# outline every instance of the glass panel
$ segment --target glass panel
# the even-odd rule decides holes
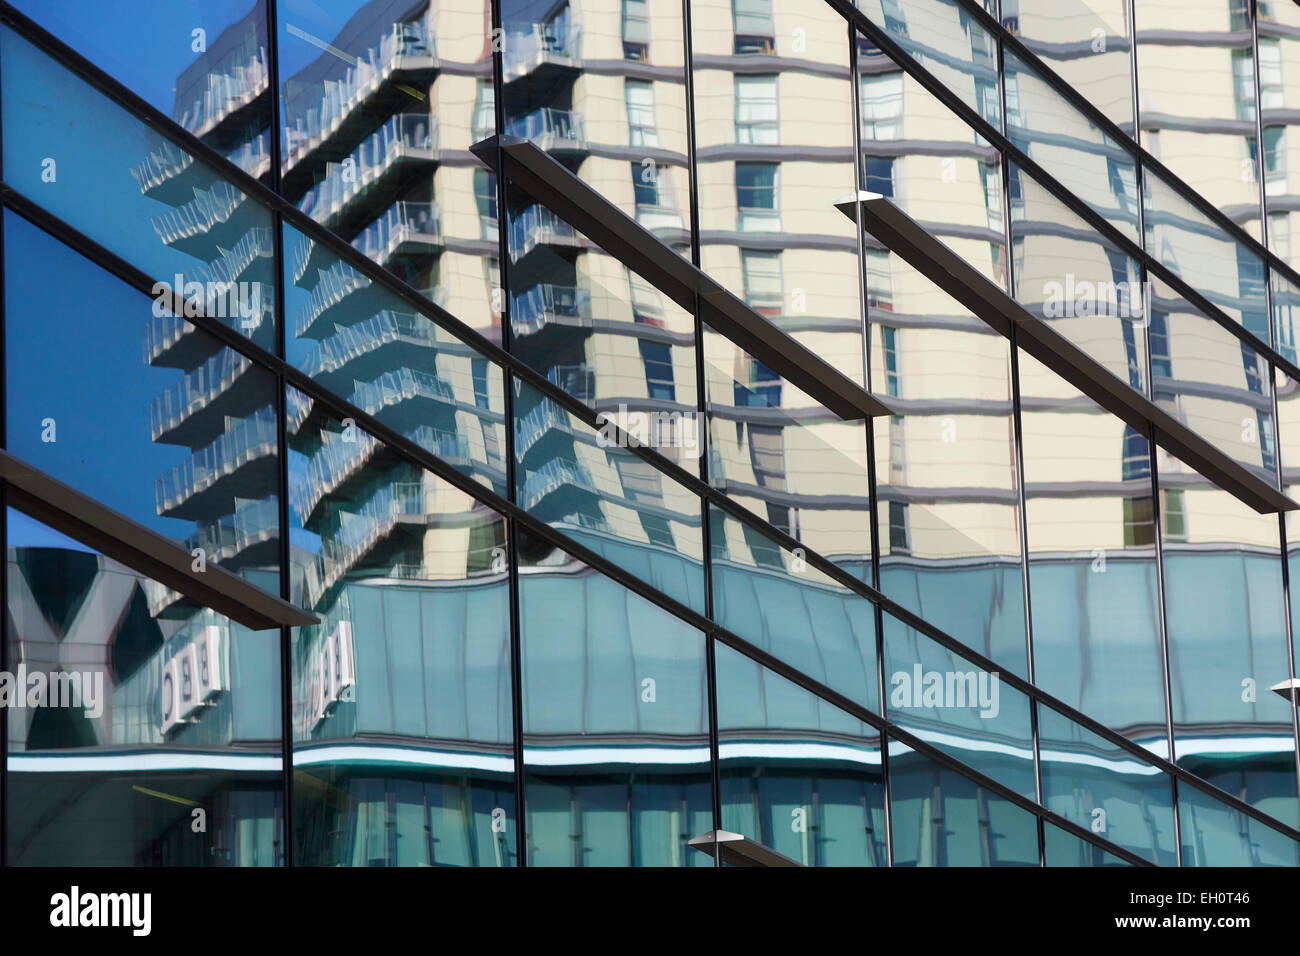
[[[1150,302],[1150,344],[1154,400],[1198,434],[1270,484],[1277,483],[1277,464],[1269,364],[1258,351],[1206,316],[1159,279],[1149,279],[1148,290]]]
[[[1043,801],[1048,808],[1068,820],[1158,865],[1176,865],[1172,781],[1165,773],[1090,732],[1045,705],[1037,707]]]
[[[7,512],[8,662],[18,681],[7,674],[1,699],[8,715],[7,797],[9,866],[270,866],[283,864],[279,651],[277,631],[253,632],[208,609],[155,611],[154,596],[163,586],[12,509]]]
[[[1263,261],[1239,241],[1233,238],[1174,190],[1155,173],[1147,168],[1144,172],[1146,250],[1232,319],[1263,341],[1269,342],[1269,318],[1265,293],[1265,275]]]
[[[608,3],[581,8],[566,1],[541,5],[530,0],[502,0],[501,15],[505,31],[503,104],[506,119],[505,134],[529,139],[684,256],[689,256],[691,238],[682,9],[672,4],[644,4],[641,10],[647,30],[627,36],[622,31],[620,4]]]
[[[1050,694],[1162,756],[1168,757],[1164,669],[1155,545],[1150,448],[1145,436],[1103,410],[1022,350],[1019,365],[1031,609],[1037,685]]]
[[[1252,3],[1217,0],[1135,0],[1137,73],[1142,145],[1173,172],[1256,239],[1261,238],[1258,140],[1251,12]]]
[[[1179,816],[1183,847],[1183,866],[1281,866],[1294,867],[1300,864],[1300,843],[1224,805],[1196,788],[1184,784],[1179,786]]]
[[[284,195],[469,325],[498,338],[501,303],[497,277],[496,187],[493,177],[466,153],[472,144],[496,133],[487,7],[483,0],[463,0],[399,6],[350,0],[321,6],[309,0],[280,0],[277,10],[284,156],[281,160]]]
[[[1128,14],[1129,4],[1126,0],[1088,0],[1067,4],[1054,0],[1006,0],[1003,5],[1002,24],[1076,90],[1085,96],[1111,120],[1131,136],[1133,113],[1131,65],[1131,43]]]
[[[521,533],[520,616],[522,646],[524,754],[529,865],[542,866],[711,866],[711,858],[688,847],[688,840],[712,829],[704,635],[563,553]]]
[[[243,333],[267,350],[277,349],[270,212],[6,28],[0,30],[0,52],[5,64],[0,110],[3,120],[5,182],[156,280],[155,295],[173,294]]]
[[[288,361],[320,383],[494,491],[506,493],[505,457],[504,386],[501,369],[470,346],[312,240],[287,225],[284,229],[285,271],[285,312],[293,334],[286,344]]]
[[[1288,701],[1268,688],[1290,677],[1277,515],[1260,515],[1171,456],[1158,453],[1164,536],[1164,576],[1176,759],[1180,765],[1293,827],[1299,820],[1292,708]]]
[[[889,779],[894,866],[1038,866],[1040,862],[1036,816],[893,739],[889,741]]]
[[[274,376],[181,318],[172,317],[144,296],[17,215],[4,212],[7,449],[17,457],[183,546],[198,560],[253,579],[273,593],[279,593],[278,459]],[[174,590],[158,586],[147,589],[151,614],[185,618],[196,606]]]
[[[1126,861],[1049,823],[1044,823],[1044,836],[1045,866],[1053,867],[1130,866]]]
[[[956,0],[856,0],[856,4],[868,17],[926,69],[995,128],[1002,129],[998,75],[996,39],[970,16]]]
[[[1034,315],[1052,323],[1052,328],[1137,391],[1148,393],[1148,381],[1145,302],[1139,263],[1076,216],[1026,171],[1012,164],[1009,168],[1011,223],[1016,299]]]
[[[879,713],[875,614],[873,605],[808,564],[806,554],[785,550],[771,539],[716,508],[709,507],[714,621],[770,654],[874,712]]]
[[[700,499],[624,446],[620,447],[612,425],[593,431],[574,416],[530,386],[515,379],[514,416],[516,501],[522,508],[666,594],[703,613],[704,606],[703,555]]]
[[[1294,267],[1300,259],[1300,235],[1292,239],[1300,209],[1300,172],[1292,161],[1300,147],[1300,25],[1300,6],[1289,3],[1269,3],[1260,6],[1258,20],[1258,51],[1259,99],[1263,138],[1262,158],[1268,245],[1270,250]],[[1283,339],[1279,326],[1279,347],[1287,340],[1294,355],[1294,341]]]
[[[978,771],[1029,798],[1036,799],[1029,698],[1004,683],[998,671],[989,672],[955,654],[885,612],[883,616],[887,713],[891,721]]]
[[[719,749],[723,830],[740,833],[807,866],[887,866],[880,739],[878,732],[728,647],[716,645]]]
[[[902,605],[1020,675],[1026,675],[1025,621],[1021,559],[1019,491],[1015,459],[1009,343],[891,252],[878,273],[868,273],[869,289],[890,289],[892,308],[871,310],[873,390],[886,394],[897,414],[876,421],[875,444],[882,590]]]
[[[19,0],[14,6],[205,143],[254,176],[270,178],[270,107],[265,3],[246,0],[134,0],[113,4],[60,4],[30,0]]]
[[[508,573],[504,518],[435,476],[402,460],[368,434],[324,414],[302,394],[290,388],[289,475],[294,599],[320,616],[321,624],[293,629],[296,862],[321,866],[516,865],[516,842],[511,703]]]
[[[1052,176],[1121,232],[1136,240],[1138,236],[1138,203],[1135,160],[1126,148],[1095,125],[1081,112],[1067,101],[1031,66],[1007,49],[1004,53],[1009,139]]]
[[[658,291],[511,181],[507,187],[510,265],[511,350],[556,385],[605,416],[626,426],[647,444],[693,473],[698,473],[700,445],[694,316]]]

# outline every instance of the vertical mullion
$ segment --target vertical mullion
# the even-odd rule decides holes
[[[507,569],[509,584],[509,613],[511,657],[512,730],[516,816],[516,865],[527,866],[527,838],[523,746],[521,611],[519,566],[518,527],[513,517],[506,516]],[[505,156],[498,143],[496,161],[497,222],[498,240],[498,281],[500,293],[500,324],[501,346],[511,352],[511,301],[508,277],[509,243]],[[503,61],[506,36],[503,23],[502,0],[490,0],[490,37],[495,125],[497,136],[505,130]],[[516,501],[514,414],[513,406],[514,378],[508,369],[502,368],[505,431],[507,496],[512,503]]]
[[[1150,464],[1153,536],[1155,546],[1158,599],[1156,605],[1159,618],[1165,692],[1166,724],[1169,762],[1176,764],[1174,725],[1172,714],[1172,671],[1167,622],[1164,565],[1164,546],[1159,491],[1160,477],[1158,469],[1157,447],[1153,430],[1147,433]],[[1173,817],[1176,865],[1183,866],[1181,830],[1177,778],[1170,776]]]
[[[690,0],[682,0],[682,19],[684,86],[686,120],[691,261],[698,268],[702,265],[699,233],[699,202],[693,71],[693,42]],[[711,630],[706,636],[706,684],[709,731],[711,802],[714,830],[722,828],[721,792],[715,635]],[[709,421],[707,415],[707,383],[704,369],[705,343],[699,296],[695,295],[693,312],[695,345],[697,401],[696,435],[700,444],[699,475],[702,482],[709,483]],[[701,499],[702,544],[706,618],[714,620],[710,510],[706,501]],[[721,866],[720,854],[714,853],[714,866]]]
[[[874,419],[868,415],[865,420],[868,488],[868,521],[872,584],[878,591],[880,587],[881,547],[879,525]],[[850,21],[847,25],[851,90],[852,159],[856,189],[866,189],[862,159],[860,85],[861,81],[858,58],[858,30]],[[859,208],[855,202],[854,217],[858,262],[863,382],[867,391],[871,392],[870,331],[869,286],[867,281],[866,246]],[[894,866],[894,853],[892,831],[892,799],[889,768],[888,735],[882,732],[880,736],[882,808],[887,866]],[[877,711],[882,718],[888,717],[886,709],[883,610],[874,601],[872,609],[875,633],[878,692]]]

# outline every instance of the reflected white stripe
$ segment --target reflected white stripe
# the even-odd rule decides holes
[[[8,756],[7,767],[10,772],[105,773],[201,770],[255,772],[280,772],[282,759],[277,755],[172,751],[160,750],[147,752],[83,754],[75,752],[34,754],[12,753]]]

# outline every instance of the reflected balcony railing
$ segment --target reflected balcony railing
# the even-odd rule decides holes
[[[329,224],[347,204],[364,190],[397,160],[412,150],[432,151],[438,147],[438,120],[427,113],[405,113],[394,115],[356,149],[343,163],[328,163],[326,177],[306,193],[298,207],[319,222]]]
[[[255,459],[277,453],[277,422],[274,409],[268,406],[232,424],[229,430],[209,445],[195,452],[185,461],[155,480],[155,497],[158,514],[165,514],[193,496]]]
[[[306,154],[336,133],[351,113],[371,96],[393,73],[409,65],[407,61],[415,59],[430,62],[436,57],[434,40],[423,21],[393,24],[375,47],[369,49],[337,80],[325,80],[319,92],[320,99],[297,115],[289,115],[285,130],[285,169],[291,168]]]
[[[535,141],[542,149],[549,150],[561,145],[570,144],[578,149],[586,146],[586,136],[582,115],[574,111],[547,107],[543,107],[523,116],[508,121],[505,126],[505,134]]]
[[[263,131],[254,138],[246,142],[228,154],[226,158],[253,177],[258,178],[265,173],[271,161],[270,148],[270,129]]]
[[[549,494],[562,487],[575,487],[594,494],[600,493],[588,468],[572,460],[556,458],[549,461],[527,475],[519,495],[519,503],[526,510],[530,510]]]
[[[163,243],[170,246],[192,237],[207,234],[220,225],[227,223],[247,198],[245,194],[226,181],[218,181],[206,190],[197,190],[192,200],[151,220],[153,228]]]
[[[539,245],[554,243],[573,246],[579,242],[576,229],[545,206],[534,204],[510,219],[509,234],[510,251],[516,259],[521,259]]]
[[[596,396],[596,370],[585,362],[574,365],[562,365],[552,366],[547,372],[547,380],[574,397],[587,401],[594,400]]]
[[[407,368],[385,372],[381,377],[373,381],[359,384],[351,396],[352,402],[363,409],[367,414],[374,415],[386,407],[414,398],[430,398],[449,405],[455,401],[452,387],[435,375]]]
[[[169,387],[150,403],[150,420],[152,440],[158,441],[161,436],[177,427],[181,422],[232,387],[237,379],[252,365],[247,357],[230,349],[223,349],[196,368],[187,373],[181,381]]]
[[[186,540],[186,550],[202,549],[206,560],[215,563],[244,551],[250,546],[276,538],[279,533],[279,515],[278,500],[274,495],[254,500],[236,499],[236,511],[203,526]]]
[[[590,327],[592,319],[590,290],[578,287],[545,283],[533,287],[513,299],[511,317],[513,331],[518,335],[526,335],[538,332],[547,324]]]
[[[307,331],[325,311],[337,305],[353,293],[370,287],[373,282],[344,261],[338,260],[327,269],[322,270],[319,281],[310,292],[307,305],[300,310],[296,318],[295,335],[302,338]]]
[[[269,227],[256,227],[243,235],[231,248],[224,250],[219,258],[196,268],[185,275],[186,280],[192,280],[204,283],[232,283],[243,279],[248,270],[260,260],[267,260],[268,264],[273,257],[273,245],[272,232]],[[265,298],[269,301],[272,297],[268,287]]]
[[[637,203],[635,209],[635,218],[639,225],[652,232],[659,230],[681,230],[685,228],[683,219],[679,211],[672,207],[659,204]]]
[[[266,48],[260,48],[255,58],[249,62],[225,66],[226,72],[209,72],[206,77],[206,89],[182,110],[178,107],[174,115],[178,124],[197,136],[201,136],[220,125],[223,120],[251,103],[269,88],[269,77]]]
[[[182,338],[197,331],[196,327],[182,317],[176,316],[169,312],[159,316],[152,316],[146,326],[144,340],[144,359],[147,364],[152,364],[180,342]]]
[[[552,430],[572,431],[567,413],[561,410],[554,402],[547,401],[540,403],[518,420],[515,430],[516,455],[520,458],[524,457],[540,438]]]
[[[351,244],[369,258],[382,263],[386,261],[406,242],[417,242],[430,245],[441,244],[441,207],[434,202],[399,201],[385,211],[384,215],[368,226]]]
[[[429,320],[416,314],[385,309],[354,325],[339,327],[337,332],[314,347],[301,367],[311,377],[339,370],[355,359],[391,342],[401,340],[431,346],[437,342],[436,326]],[[434,297],[441,291],[437,288],[423,291],[426,297]]]
[[[579,56],[581,32],[578,28],[558,29],[554,24],[526,23],[507,26],[503,54],[504,73],[509,74],[508,79],[527,73],[529,67],[545,58],[576,60]]]

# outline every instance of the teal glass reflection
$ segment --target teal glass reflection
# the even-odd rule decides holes
[[[713,860],[688,846],[689,839],[712,830],[704,635],[535,537],[521,535],[520,602],[525,788],[529,866],[710,866]]]
[[[1043,803],[1060,816],[1141,857],[1159,865],[1176,865],[1172,785],[1168,774],[1081,727],[1048,706],[1037,707]]]
[[[157,607],[157,595],[167,591],[161,584],[14,510],[7,511],[8,664],[28,707],[6,701],[8,720],[7,789],[8,866],[273,866],[283,864],[283,777],[281,772],[279,648],[276,631],[254,632],[206,608]],[[202,810],[205,827],[195,828],[195,810]],[[38,677],[45,692],[31,696]],[[265,574],[254,583],[275,587]]]
[[[712,558],[713,614],[715,622],[812,678],[878,714],[879,710],[875,610],[873,604],[808,564],[807,555],[789,551],[764,534],[709,505]]]
[[[526,511],[685,605],[704,612],[703,553],[700,498],[622,444],[612,417],[597,432],[535,388],[514,379],[515,501]],[[629,427],[627,441],[640,440],[645,432]]]
[[[1034,761],[1029,698],[1004,682],[999,671],[988,671],[960,657],[886,612],[883,617],[885,695],[887,715],[893,723],[969,766],[1032,800],[1036,798]]]
[[[1183,847],[1183,866],[1250,867],[1275,866],[1295,867],[1300,864],[1300,844],[1290,837],[1222,804],[1199,789],[1186,784],[1179,784],[1179,816]]]
[[[1044,865],[1050,867],[1087,867],[1110,866],[1132,866],[1129,862],[1050,823],[1044,823]]]
[[[716,645],[715,658],[718,705],[718,728],[723,830],[738,832],[806,866],[882,866],[887,865],[880,738],[878,732],[728,647]]]
[[[295,812],[295,861],[308,866],[508,866],[517,864],[509,634],[508,568],[504,518],[436,477],[400,459],[371,436],[324,413],[299,392],[288,391],[292,596],[322,619],[318,625],[293,629]]]
[[[3,124],[5,183],[153,278],[160,302],[184,303],[236,329],[269,351],[277,348],[270,211],[5,27],[0,30],[0,53],[6,64],[0,96]],[[168,331],[174,334],[181,321],[174,319]]]
[[[888,750],[894,866],[952,866],[983,867],[1040,865],[1036,816],[899,742],[891,739]]]

